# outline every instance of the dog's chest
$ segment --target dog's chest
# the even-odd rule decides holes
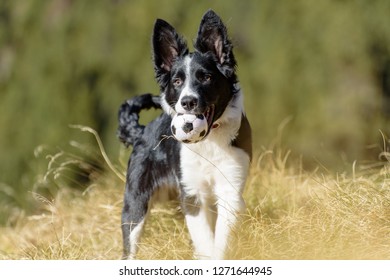
[[[231,187],[241,193],[249,167],[249,156],[242,150],[226,143],[222,144],[206,140],[195,145],[182,145],[181,150],[181,180],[186,194],[191,195],[205,194],[210,195],[220,191],[224,188],[226,189]]]
[[[204,145],[198,144],[196,145],[182,145],[181,152],[181,163],[182,173],[188,175],[194,175],[192,176],[207,181],[212,181],[222,166],[225,167],[227,164],[226,160],[230,160],[231,156],[229,152],[215,145]]]

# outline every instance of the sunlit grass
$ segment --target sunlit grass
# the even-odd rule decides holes
[[[245,196],[248,202],[248,214],[243,217],[241,226],[235,230],[234,239],[234,249],[231,258],[258,259],[390,259],[390,186],[388,177],[389,173],[388,165],[381,169],[336,176],[328,175],[323,175],[319,172],[312,174],[299,170],[295,166],[287,167],[279,156],[269,153],[260,164],[252,168],[252,172]]]
[[[351,166],[355,170],[350,175],[324,174],[320,171],[310,172],[304,171],[299,163],[290,162],[288,153],[264,150],[253,162],[244,197],[247,204],[247,212],[241,216],[239,225],[233,229],[232,239],[227,257],[231,259],[390,259],[390,186],[388,165],[372,170],[355,171],[359,166]],[[112,172],[106,172],[82,191],[65,187],[60,188],[54,199],[48,199],[36,193],[34,195],[42,210],[39,214],[28,216],[21,215],[14,226],[1,229],[0,242],[0,259],[120,259],[122,246],[120,226],[120,217],[124,184],[122,180]],[[152,211],[145,229],[145,233],[141,240],[138,258],[143,259],[192,259],[191,244],[184,220],[177,203],[172,202],[165,205],[159,205]]]

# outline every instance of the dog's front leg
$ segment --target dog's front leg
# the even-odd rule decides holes
[[[185,212],[185,216],[186,222],[192,241],[194,249],[194,254],[195,258],[200,259],[211,259],[213,256],[214,240],[213,223],[215,214],[215,210],[211,209],[208,204],[197,199],[185,198],[183,205],[183,209]]]
[[[213,259],[224,259],[226,253],[228,241],[231,231],[237,220],[239,214],[241,214],[245,208],[245,204],[243,199],[240,193],[233,190],[233,192],[224,192],[224,194],[218,195],[217,208],[218,214],[216,223],[215,234],[214,252]]]

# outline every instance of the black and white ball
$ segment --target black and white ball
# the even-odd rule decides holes
[[[171,130],[174,137],[179,141],[186,143],[195,143],[203,139],[207,135],[208,129],[208,123],[206,117],[202,114],[181,114],[179,113],[174,116],[171,123]]]

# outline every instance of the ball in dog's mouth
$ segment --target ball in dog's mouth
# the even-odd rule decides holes
[[[206,114],[185,114],[179,113],[175,115],[172,119],[171,124],[171,131],[174,137],[179,141],[186,143],[195,143],[200,141],[206,136],[209,129],[209,119],[212,119],[212,115],[210,111],[208,111],[209,118],[206,117]]]

